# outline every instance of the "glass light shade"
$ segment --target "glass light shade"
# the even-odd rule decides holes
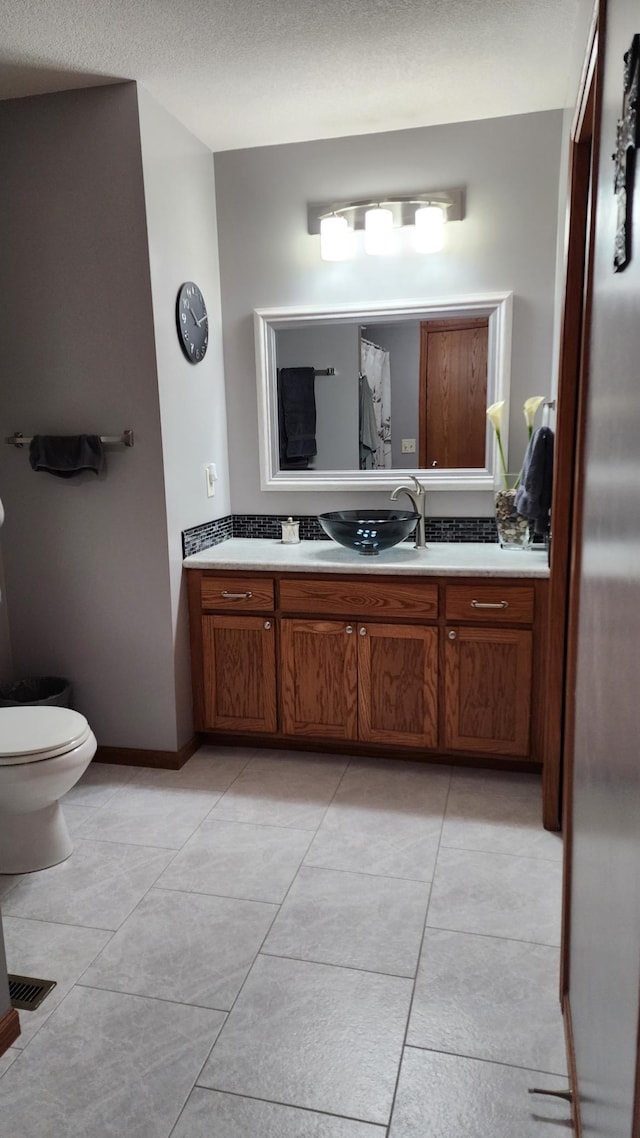
[[[444,210],[439,206],[425,206],[416,210],[415,217],[415,246],[417,251],[421,253],[432,253],[441,250],[444,244],[444,231],[445,217]]]
[[[391,253],[394,247],[393,222],[393,215],[392,210],[378,207],[367,210],[365,214],[365,240],[364,245],[366,253],[372,255],[383,255]]]
[[[321,247],[321,256],[324,261],[337,261],[347,259],[352,255],[354,250],[353,231],[349,226],[346,218],[334,215],[321,219],[320,225]]]

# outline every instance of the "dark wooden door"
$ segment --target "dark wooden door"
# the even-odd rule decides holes
[[[445,631],[445,745],[447,749],[525,757],[529,754],[532,662],[532,635],[529,631],[490,627],[475,628],[459,626]]]
[[[205,615],[202,619],[205,730],[210,729],[257,732],[275,732],[277,727],[276,666],[274,622],[263,617],[249,616]]]
[[[356,739],[358,735],[357,692],[357,661],[356,626],[342,621],[317,621],[301,619],[283,619],[281,623],[281,667],[283,731],[289,735],[317,736],[325,738]]]
[[[423,468],[484,468],[486,464],[486,434],[488,323],[486,317],[465,321],[426,321],[421,323],[419,423],[419,465]]]
[[[359,737],[364,741],[414,747],[433,748],[437,747],[437,691],[438,635],[437,628],[387,624],[358,624],[358,663]]]

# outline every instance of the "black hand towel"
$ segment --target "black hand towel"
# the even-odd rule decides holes
[[[515,497],[515,505],[518,513],[533,521],[535,534],[544,536],[549,529],[552,488],[554,448],[554,433],[550,427],[541,427],[532,434],[523,462],[521,481]]]
[[[29,452],[30,464],[35,471],[47,472],[61,478],[70,478],[84,471],[90,471],[99,474],[103,466],[104,458],[103,445],[99,435],[56,436],[36,435],[31,440]]]
[[[316,436],[315,372],[313,367],[280,368],[278,375],[279,411],[280,427],[280,448],[281,458],[287,463],[293,462],[298,465],[299,460],[312,457],[317,454]]]

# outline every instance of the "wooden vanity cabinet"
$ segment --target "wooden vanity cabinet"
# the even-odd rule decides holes
[[[451,761],[481,763],[494,760],[529,766],[543,762],[543,720],[541,704],[547,585],[545,580],[362,576],[282,573],[224,573],[214,570],[188,571],[196,729],[217,736],[258,736],[291,745],[296,739],[313,748],[344,746],[355,753],[451,757]]]
[[[287,735],[307,735],[404,747],[436,747],[438,734],[437,707],[437,627],[425,627],[422,621],[436,620],[438,612],[438,587],[430,581],[382,578],[360,580],[347,576],[322,579],[292,576],[279,581],[283,729]],[[317,620],[295,615],[309,612],[343,617],[342,621]]]
[[[281,663],[283,730],[287,734],[425,748],[437,746],[437,629],[412,625],[325,621],[283,618],[281,624]]]
[[[280,627],[280,642],[282,723],[284,734],[317,737],[329,739],[354,740],[358,739],[357,644],[353,626],[342,621],[291,619],[283,618]]]
[[[277,707],[276,628],[274,616],[274,585],[270,578],[189,573],[189,597],[195,729],[201,731],[274,733],[278,728]],[[256,610],[262,610],[262,615],[256,615]]]
[[[530,755],[532,682],[534,642],[531,628],[512,627],[523,624],[532,626],[534,618],[534,589],[532,585],[478,583],[473,585],[448,585],[445,589],[445,625],[443,630],[444,698],[443,746],[447,749],[524,758]]]

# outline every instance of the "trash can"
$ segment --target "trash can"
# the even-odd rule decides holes
[[[38,705],[69,707],[71,691],[69,681],[63,678],[55,677],[32,677],[0,685],[0,707]]]

